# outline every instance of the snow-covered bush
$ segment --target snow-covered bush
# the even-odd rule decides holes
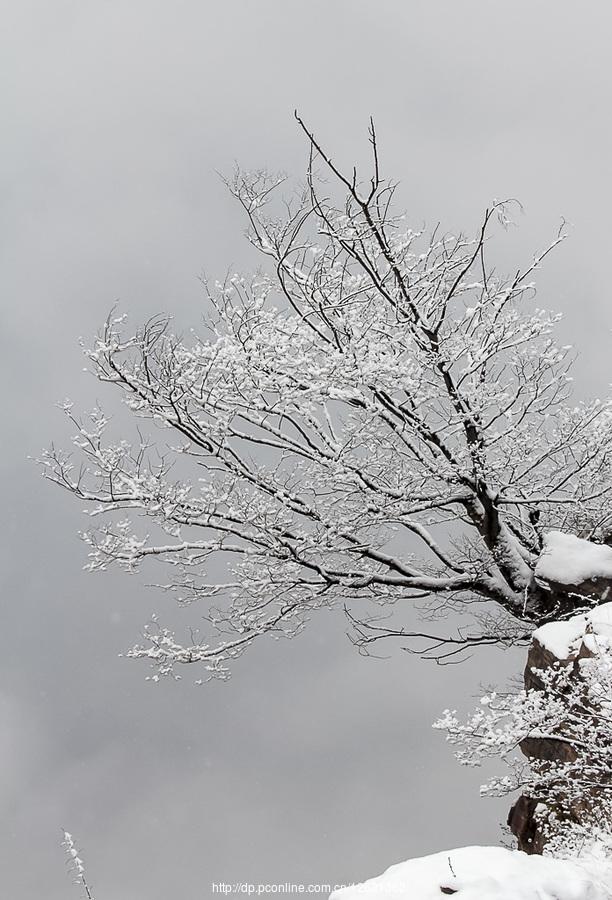
[[[480,701],[480,708],[462,723],[454,711],[447,711],[433,726],[447,731],[447,740],[457,748],[456,755],[462,765],[479,766],[486,758],[503,759],[507,773],[492,777],[481,789],[483,795],[501,796],[518,791],[538,802],[536,812],[549,852],[559,855],[576,855],[587,842],[610,847],[612,826],[612,640],[606,632],[612,604],[606,604],[592,614],[542,628],[536,632],[536,639],[556,647],[564,658],[554,660],[550,666],[530,669],[531,682],[540,686],[516,691],[486,693]]]

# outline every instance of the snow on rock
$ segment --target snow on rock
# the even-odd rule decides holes
[[[596,653],[601,646],[612,646],[612,601],[596,607],[588,613],[572,617],[566,621],[552,622],[544,625],[534,631],[533,638],[556,658],[560,660],[572,659],[577,656],[583,643],[591,653]]]
[[[612,579],[612,548],[560,532],[553,531],[545,534],[543,548],[535,569],[536,578],[567,585],[578,585],[586,581],[598,579]]]
[[[457,900],[610,900],[612,896],[612,870],[604,862],[553,859],[549,857],[533,856],[499,847],[465,847],[411,860],[392,866],[381,875],[363,883],[334,891],[329,900],[411,900],[440,900],[448,895],[456,896]]]
[[[532,637],[537,641],[557,659],[562,660],[575,656],[577,652],[586,628],[586,615],[580,615],[563,622],[552,622],[535,630]]]

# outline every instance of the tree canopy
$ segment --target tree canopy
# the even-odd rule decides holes
[[[494,203],[485,212],[476,236],[410,229],[396,207],[396,184],[382,177],[375,131],[371,125],[372,167],[368,178],[343,173],[298,117],[310,149],[305,184],[288,198],[285,178],[239,171],[227,184],[247,215],[249,240],[263,258],[260,272],[205,285],[211,311],[201,333],[174,335],[168,318],[157,317],[128,334],[122,317],[109,318],[88,354],[97,380],[119,388],[140,427],[136,442],[107,438],[108,421],[100,410],[81,420],[68,403],[65,410],[76,426],[76,453],[50,449],[44,459],[47,476],[87,503],[96,528],[85,532],[92,571],[115,563],[131,572],[151,556],[167,565],[167,586],[183,604],[198,603],[198,618],[211,626],[186,641],[156,622],[129,655],[150,659],[160,675],[174,674],[178,663],[201,663],[206,677],[226,675],[228,663],[261,635],[294,635],[320,606],[344,605],[354,625],[355,640],[363,649],[391,634],[416,639],[415,649],[440,658],[478,643],[521,640],[537,625],[560,614],[553,600],[534,587],[533,572],[546,530],[560,530],[602,542],[612,517],[610,463],[606,448],[611,430],[610,403],[572,400],[571,347],[558,345],[553,335],[559,316],[536,306],[534,272],[563,235],[511,276],[502,277],[486,259],[492,228],[507,223],[508,203]],[[389,613],[415,602],[426,611],[455,607],[479,623],[452,636],[411,632],[387,619]]]

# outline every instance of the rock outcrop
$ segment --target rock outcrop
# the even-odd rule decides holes
[[[529,590],[530,598],[538,608],[549,610],[554,618],[561,618],[571,614],[576,609],[607,602],[612,599],[612,548],[605,544],[599,544],[571,535],[560,532],[549,532],[544,536],[543,547],[535,568],[533,580]]]
[[[610,595],[612,580],[606,573],[612,564],[612,549],[598,545],[591,545],[585,549],[586,541],[561,535],[549,551],[549,555],[536,569],[536,575],[543,583],[545,574],[547,589],[559,599],[566,590],[564,603],[575,603],[578,596],[593,609],[561,621],[547,623],[534,632],[529,650],[524,676],[526,690],[543,690],[544,686],[540,673],[557,664],[571,668],[573,678],[580,679],[580,660],[596,655],[602,643],[609,646],[612,641],[612,602],[605,602]],[[510,810],[508,821],[512,833],[517,837],[519,849],[530,854],[541,854],[545,845],[544,823],[549,812],[559,813],[547,804],[547,798],[522,795]],[[523,739],[519,747],[527,758],[545,763],[572,763],[578,758],[574,747],[566,741],[552,737]],[[573,804],[563,815],[579,824],[589,812],[588,798],[580,803]]]

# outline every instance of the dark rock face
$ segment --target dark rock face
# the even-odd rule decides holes
[[[518,849],[529,854],[542,854],[546,843],[544,828],[548,812],[553,811],[547,796],[535,796],[521,795],[510,810],[507,822],[518,843]],[[576,751],[571,745],[561,739],[549,738],[528,738],[520,742],[521,752],[529,759],[544,763],[571,763],[577,759]],[[541,690],[543,686],[537,674],[532,671],[534,667],[543,670],[558,662],[557,658],[534,638],[528,654],[528,660],[525,672],[525,685],[528,690]],[[573,659],[566,662],[573,668],[578,678],[578,670]]]
[[[534,637],[529,648],[527,662],[524,673],[524,682],[526,690],[543,690],[543,684],[539,672],[547,669],[560,662],[564,665],[572,667],[578,678],[578,668],[576,662],[583,654],[578,653],[566,659],[560,660],[548,649]],[[573,747],[561,739],[549,738],[527,738],[520,743],[520,748],[524,755],[529,758],[551,762],[575,762],[577,755]]]
[[[549,579],[534,577],[529,587],[528,592],[529,607],[535,610],[541,616],[550,616],[551,620],[565,618],[580,609],[584,609],[606,602],[612,601],[612,579],[606,578],[592,578],[576,584],[565,584]]]
[[[543,685],[541,679],[534,669],[541,670],[546,670],[559,661],[557,657],[534,637],[529,648],[526,665],[524,672],[524,682],[526,690],[542,690]],[[570,665],[573,661],[568,659],[567,661]]]
[[[529,854],[542,854],[545,844],[545,840],[539,827],[535,813],[538,803],[536,799],[521,795],[511,809],[508,816],[507,823],[513,833],[517,838],[519,849]]]

